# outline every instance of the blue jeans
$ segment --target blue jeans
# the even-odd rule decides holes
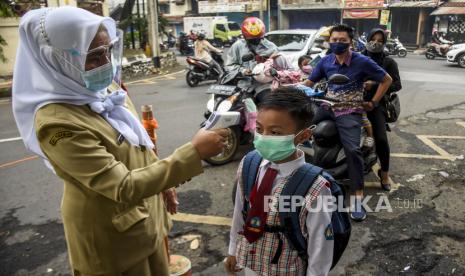
[[[363,155],[360,146],[361,137],[362,115],[355,113],[336,117],[333,112],[325,107],[320,107],[317,111],[314,120],[315,124],[324,120],[331,120],[335,121],[339,134],[341,142],[343,146],[347,161],[349,177],[351,181],[350,191],[353,192],[364,189],[364,164]]]

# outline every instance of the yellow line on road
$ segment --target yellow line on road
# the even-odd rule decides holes
[[[2,164],[0,164],[0,169],[5,168],[10,166],[14,166],[14,165],[28,161],[33,160],[38,158],[38,156],[31,156],[18,160]]]
[[[460,127],[461,126],[465,128],[465,122],[456,122],[456,125],[457,123]]]
[[[431,148],[435,151],[440,155],[445,157],[449,157],[452,155],[437,145],[432,141],[429,139],[434,137],[433,135],[433,137],[426,135],[417,135],[417,138],[423,142],[425,144]],[[441,136],[437,136],[435,137],[439,137]],[[444,137],[444,139],[448,139],[446,138]]]
[[[429,159],[448,160],[453,161],[458,158],[455,156],[449,155],[451,156],[432,155],[415,154],[397,153],[391,153],[390,157],[407,158],[425,159]]]
[[[230,218],[215,216],[202,215],[198,215],[183,213],[178,213],[170,217],[174,220],[177,221],[194,223],[203,224],[215,225],[222,226],[226,226],[230,227],[232,223],[232,219]]]

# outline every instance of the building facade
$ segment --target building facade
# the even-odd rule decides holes
[[[456,43],[465,43],[465,0],[452,0],[444,3],[431,14],[432,17],[434,17],[434,21],[433,30],[437,30],[445,34],[446,38],[455,42]]]

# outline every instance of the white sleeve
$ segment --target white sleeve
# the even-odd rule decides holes
[[[332,212],[326,212],[323,210],[316,212],[309,212],[306,219],[306,225],[308,233],[308,244],[307,251],[308,257],[307,276],[317,276],[328,275],[332,264],[333,256],[334,242],[332,234],[331,221]],[[312,208],[316,208],[318,200],[322,200],[323,203],[322,197],[331,196],[331,192],[329,188],[323,187],[320,193],[320,197],[315,200],[312,204]],[[328,227],[330,227],[331,232],[327,233]]]
[[[238,232],[243,228],[244,222],[243,216],[242,214],[242,210],[244,202],[242,194],[242,191],[238,181],[237,180],[236,186],[237,184],[237,190],[236,190],[234,210],[232,224],[230,234],[230,239],[228,253],[231,256],[235,256],[236,252],[236,243],[238,235]]]

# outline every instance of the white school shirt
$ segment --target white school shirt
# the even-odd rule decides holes
[[[331,218],[332,212],[309,212],[306,219],[306,225],[308,233],[307,250],[308,257],[307,276],[321,276],[328,275],[332,264],[334,244],[334,240],[327,240],[325,233],[327,227],[331,222]],[[295,160],[280,164],[276,164],[270,161],[264,159],[260,164],[258,176],[258,188],[266,171],[270,167],[277,170],[278,173],[273,183],[272,194],[273,194],[277,186],[282,180],[290,175],[305,163],[304,153],[300,150],[298,150],[299,157]],[[244,223],[242,212],[244,201],[240,185],[236,182],[237,187],[235,199],[235,204],[229,244],[228,254],[232,256],[236,256],[236,244],[238,233],[243,229]],[[320,196],[331,196],[330,188],[326,187],[320,191]],[[253,276],[258,275],[250,269],[245,268],[245,276]],[[316,181],[321,181],[318,177]],[[312,207],[316,205],[312,204]]]

